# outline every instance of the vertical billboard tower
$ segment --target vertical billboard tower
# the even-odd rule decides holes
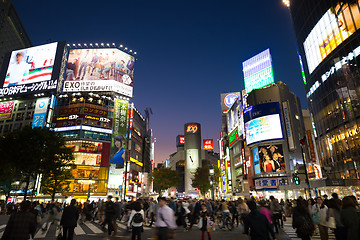
[[[198,123],[188,123],[184,125],[185,150],[185,190],[186,194],[190,194],[196,190],[191,186],[192,182],[192,179],[197,168],[201,165],[200,161],[201,139],[201,125]]]

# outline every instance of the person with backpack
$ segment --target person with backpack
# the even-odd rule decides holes
[[[296,207],[292,209],[293,214],[293,218],[292,227],[296,230],[297,236],[303,240],[310,240],[315,228],[313,222],[307,207],[307,202],[301,197],[299,197],[296,202]]]
[[[132,238],[130,239],[135,240],[137,237],[137,240],[141,240],[141,234],[143,231],[144,211],[139,201],[137,201],[133,203],[132,207],[132,211],[131,211],[128,223],[128,229],[132,228]]]

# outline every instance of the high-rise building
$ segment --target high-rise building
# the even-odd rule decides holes
[[[4,0],[0,2],[0,37],[1,35],[0,44],[0,70],[2,65],[5,55],[11,51],[18,49],[26,48],[32,46],[31,41],[22,23],[11,0]]]
[[[288,197],[296,198],[299,193],[308,194],[308,191],[304,192],[304,189],[308,189],[308,185],[306,181],[306,175],[303,156],[300,141],[305,135],[301,105],[298,97],[289,90],[288,86],[281,82],[260,89],[256,89],[249,93],[247,97],[248,108],[244,109],[244,121],[246,145],[250,148],[253,155],[254,179],[255,190],[264,196],[277,195],[278,198],[284,198],[284,192],[271,192],[267,191],[279,189],[284,190],[288,190]],[[293,182],[294,174],[298,174],[301,180],[299,186]]]
[[[219,158],[219,155],[211,150],[207,150],[208,147],[204,146],[202,148],[201,129],[201,124],[192,122],[184,125],[184,135],[178,135],[176,139],[177,152],[170,155],[169,162],[169,168],[177,171],[179,176],[182,180],[182,184],[176,187],[178,193],[185,194],[189,196],[196,196],[200,194],[192,187],[192,180],[197,168],[203,166],[210,165],[217,166]]]
[[[320,0],[316,1],[310,0],[292,0],[289,6],[295,32],[304,79],[305,88],[316,142],[316,146],[324,175],[328,179],[320,186],[339,186],[340,194],[353,194],[347,187],[351,186],[359,186],[360,144],[359,132],[360,108],[360,76],[359,72],[360,50],[360,1],[350,1],[340,0],[336,1]],[[359,194],[359,188],[355,187],[354,190]]]

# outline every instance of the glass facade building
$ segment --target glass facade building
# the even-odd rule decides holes
[[[340,185],[358,185],[358,181],[352,181],[359,178],[358,167],[360,163],[360,141],[359,137],[360,119],[360,107],[359,103],[360,93],[360,37],[360,8],[358,0],[345,1],[311,0],[293,0],[290,4],[290,10],[295,32],[299,54],[305,75],[304,83],[316,140],[317,148],[324,176],[330,179],[344,179]]]

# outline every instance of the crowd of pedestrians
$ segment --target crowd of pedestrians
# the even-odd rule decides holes
[[[176,199],[161,197],[154,199],[139,199],[127,202],[108,196],[107,200],[89,201],[82,204],[72,199],[69,205],[52,201],[46,204],[36,202],[24,201],[19,204],[9,204],[1,206],[1,213],[11,215],[1,239],[26,239],[33,238],[37,230],[42,231],[47,230],[50,224],[54,224],[60,229],[64,239],[73,239],[75,227],[87,221],[96,221],[103,227],[103,231],[107,233],[107,239],[118,234],[117,222],[122,222],[127,225],[132,240],[141,240],[144,225],[151,226],[155,225],[157,240],[164,240],[174,238],[176,228],[181,231],[188,231],[195,226],[201,231],[201,239],[211,239],[211,231],[215,230],[215,218],[218,223],[223,223],[218,228],[225,228],[226,221],[231,220],[231,224],[235,227],[242,226],[244,233],[250,235],[251,239],[258,240],[276,239],[276,235],[283,226],[287,217],[292,217],[292,226],[296,231],[298,237],[304,240],[308,240],[315,234],[319,234],[322,240],[327,240],[329,229],[333,231],[337,240],[360,240],[360,209],[354,196],[348,196],[340,199],[335,192],[330,199],[326,196],[306,200],[300,197],[296,200],[279,201],[272,196],[268,199],[239,199],[235,201],[220,201],[189,199]]]

